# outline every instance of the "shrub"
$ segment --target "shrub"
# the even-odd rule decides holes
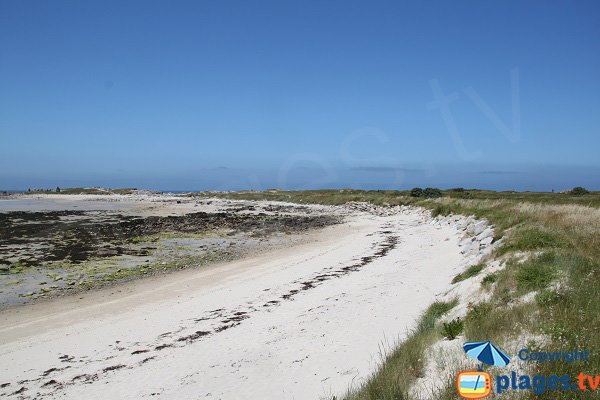
[[[440,189],[434,188],[425,188],[423,192],[423,197],[430,198],[435,198],[442,197],[442,193]]]
[[[419,187],[417,187],[412,189],[411,188],[410,195],[412,197],[423,197],[423,189]]]
[[[427,188],[423,189],[419,187],[418,187],[411,189],[410,194],[411,197],[428,198],[437,198],[442,196],[442,193],[440,189],[434,188]]]
[[[576,187],[574,188],[568,192],[569,194],[574,195],[578,195],[576,196],[583,195],[591,193],[586,189],[582,187]]]
[[[454,340],[463,330],[463,322],[461,318],[458,317],[451,321],[443,323],[442,330],[442,335],[449,340]]]

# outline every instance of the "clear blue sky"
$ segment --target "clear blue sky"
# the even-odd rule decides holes
[[[578,185],[600,190],[600,2],[447,1],[441,2],[323,1],[4,1],[0,1],[0,189],[22,189],[40,186],[131,186],[164,189],[211,189],[336,187],[393,188],[436,185],[529,190],[559,190]]]

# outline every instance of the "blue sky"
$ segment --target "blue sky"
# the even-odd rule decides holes
[[[41,186],[132,186],[174,190],[350,187],[363,188],[408,188],[413,186],[468,187],[528,190],[559,190],[579,185],[600,190],[600,23],[600,2],[507,2],[259,1],[89,1],[83,2],[1,1],[0,6],[0,189],[23,189]]]

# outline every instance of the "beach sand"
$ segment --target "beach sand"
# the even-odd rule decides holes
[[[419,209],[403,207],[388,215],[339,206],[346,222],[307,233],[306,239],[288,248],[277,249],[235,261],[150,278],[72,296],[14,308],[0,313],[0,374],[1,394],[35,398],[105,399],[109,398],[222,399],[315,399],[343,393],[351,386],[358,385],[376,369],[384,352],[407,334],[423,311],[449,288],[452,278],[471,261],[458,244],[464,236],[462,224],[434,224],[428,213]]]

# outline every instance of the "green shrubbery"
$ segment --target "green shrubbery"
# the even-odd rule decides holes
[[[423,189],[419,187],[418,187],[411,189],[410,194],[411,197],[424,198],[435,198],[442,197],[442,193],[440,189],[434,188],[427,188]]]
[[[586,189],[582,187],[576,187],[569,191],[569,194],[574,195],[583,195],[591,193]]]
[[[462,333],[464,325],[462,319],[457,317],[453,320],[448,322],[444,322],[442,328],[442,335],[449,340],[453,340]]]

